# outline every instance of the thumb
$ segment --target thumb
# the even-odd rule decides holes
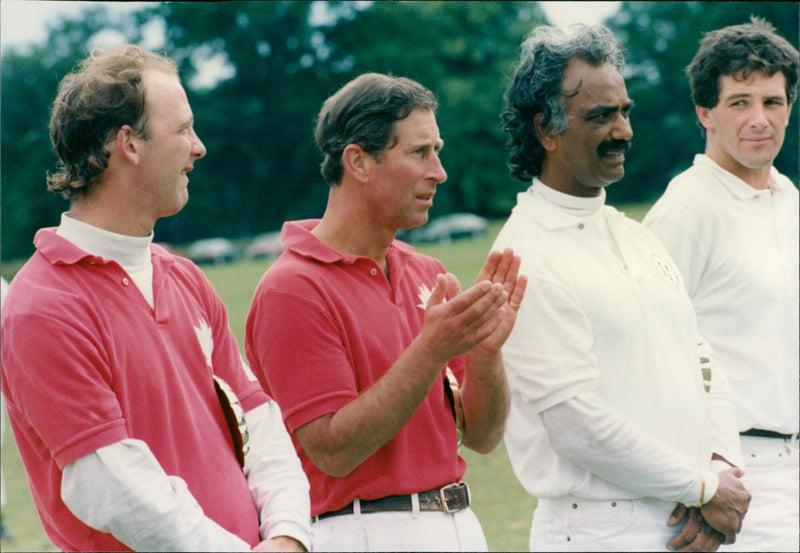
[[[446,298],[448,290],[448,280],[446,274],[438,274],[436,277],[436,283],[432,291],[426,304],[426,309],[427,309],[433,306],[441,304]]]
[[[729,469],[733,474],[735,477],[740,478],[744,475],[744,471],[741,467],[735,466],[730,469]]]
[[[673,511],[667,523],[668,526],[674,526],[679,522],[686,516],[687,512],[687,507],[682,504],[678,504]]]

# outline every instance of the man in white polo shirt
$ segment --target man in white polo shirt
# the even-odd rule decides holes
[[[663,243],[678,266],[697,313],[699,328],[716,352],[717,362],[727,370],[736,402],[736,423],[741,434],[745,465],[743,482],[754,498],[735,549],[745,551],[798,551],[798,288],[798,189],[772,166],[782,146],[798,84],[798,50],[775,33],[771,25],[755,18],[751,23],[728,27],[708,33],[687,70],[698,119],[706,139],[705,154],[697,154],[691,167],[671,181],[666,191],[643,222]]]
[[[741,481],[739,442],[733,422],[733,407],[724,374],[718,371],[699,337],[693,309],[674,264],[658,240],[637,223],[604,203],[606,186],[623,178],[625,154],[633,134],[628,116],[632,105],[619,69],[623,62],[617,41],[604,27],[574,26],[568,34],[551,27],[537,27],[521,47],[522,58],[507,93],[503,116],[513,176],[534,183],[519,199],[492,248],[512,247],[522,260],[521,271],[528,274],[531,292],[519,310],[517,322],[502,351],[511,391],[511,409],[504,437],[515,473],[527,491],[539,499],[531,527],[530,548],[537,551],[648,550],[689,547],[695,550],[715,550],[721,542],[734,542],[750,498]]]

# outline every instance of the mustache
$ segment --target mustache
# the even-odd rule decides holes
[[[608,141],[602,142],[598,148],[598,154],[602,156],[607,154],[612,151],[624,153],[628,151],[631,147],[631,142],[628,140],[610,140]]]

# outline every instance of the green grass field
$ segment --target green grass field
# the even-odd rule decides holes
[[[461,451],[469,466],[466,476],[472,490],[473,508],[482,523],[491,551],[526,551],[531,516],[537,501],[522,489],[513,473],[503,443],[495,451],[487,455],[480,455],[465,449]],[[4,523],[15,535],[14,540],[0,540],[0,551],[57,551],[43,531],[31,499],[24,473],[10,430],[7,430],[7,436],[2,446],[2,465],[6,478],[8,502],[4,511]],[[231,326],[241,345],[243,340],[245,321],[254,289],[271,262],[245,260],[233,264],[217,266],[203,266],[204,270],[228,308]],[[479,239],[442,244],[419,245],[416,250],[440,259],[447,269],[458,277],[463,287],[471,285],[482,265],[502,222],[494,222],[487,235]],[[633,205],[619,208],[640,221],[648,206]]]

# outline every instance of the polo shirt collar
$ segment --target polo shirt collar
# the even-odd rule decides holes
[[[57,227],[41,228],[36,234],[34,240],[34,244],[40,254],[49,262],[54,265],[71,265],[76,264],[85,259],[97,262],[103,262],[102,258],[90,254],[77,246],[65,238],[57,235]]]
[[[770,168],[769,190],[757,190],[735,175],[724,169],[717,163],[705,154],[696,154],[694,160],[694,165],[707,168],[712,171],[731,194],[736,198],[740,200],[748,200],[754,198],[767,191],[773,192],[783,189],[784,183],[774,166]]]
[[[319,224],[320,219],[308,219],[296,221],[286,222],[283,227],[281,237],[288,248],[297,254],[324,263],[334,263],[341,262],[351,264],[364,257],[356,255],[345,255],[331,248],[318,239],[311,231]],[[414,253],[413,247],[395,239],[390,246],[387,257],[391,265],[395,260],[402,263]]]
[[[144,237],[127,236],[105,230],[70,217],[67,213],[62,213],[61,223],[57,231],[58,235],[68,240],[84,251],[89,252],[106,260],[112,260],[123,266],[135,266],[150,263],[151,257],[151,246],[154,235],[152,231],[148,236]]]
[[[38,252],[50,263],[54,265],[73,265],[85,260],[99,265],[107,263],[111,260],[87,252],[64,237],[58,234],[58,227],[49,227],[38,230],[34,238],[34,244]],[[174,256],[165,250],[150,247],[154,265],[160,265],[167,269],[174,263]]]
[[[552,230],[572,226],[579,222],[597,216],[602,212],[605,205],[606,194],[603,188],[597,197],[586,198],[568,195],[549,187],[537,178],[534,178],[532,185],[527,191],[518,194],[518,204],[513,210],[533,218],[548,230]]]

